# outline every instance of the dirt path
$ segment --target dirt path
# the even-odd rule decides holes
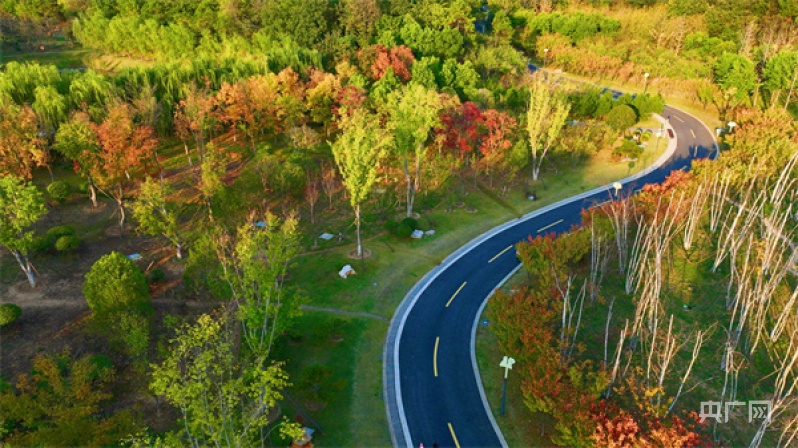
[[[301,308],[305,310],[320,312],[324,312],[332,314],[368,318],[378,320],[385,322],[389,322],[388,318],[374,314],[363,312],[358,312],[348,311],[330,308],[319,307],[307,305],[302,305]]]

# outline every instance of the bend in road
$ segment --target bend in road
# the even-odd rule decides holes
[[[605,186],[553,204],[491,230],[459,249],[417,283],[406,296],[392,319],[385,345],[383,378],[386,406],[393,444],[398,447],[430,446],[434,443],[444,446],[506,446],[486,401],[474,358],[472,337],[475,323],[488,297],[519,265],[512,246],[532,235],[563,232],[580,223],[582,210],[614,198],[614,189]],[[662,115],[670,119],[668,126],[674,130],[676,138],[664,156],[648,169],[622,181],[621,195],[629,195],[648,183],[660,183],[672,170],[689,169],[692,159],[717,156],[717,147],[711,131],[697,118],[667,105]]]

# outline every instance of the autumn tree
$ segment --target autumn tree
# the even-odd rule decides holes
[[[401,158],[407,186],[407,217],[413,215],[413,208],[416,194],[420,187],[422,163],[426,157],[426,144],[431,132],[439,123],[439,112],[442,106],[438,95],[434,90],[430,90],[420,85],[413,85],[405,88],[393,98],[394,105],[390,109],[390,121],[388,125],[394,136],[393,140],[397,155]],[[412,175],[409,165],[411,159],[413,163],[413,170]]]
[[[357,236],[357,255],[362,257],[363,253],[361,237],[361,206],[376,182],[379,166],[385,153],[385,149],[390,143],[389,137],[384,130],[380,128],[378,117],[366,113],[362,111],[356,111],[350,118],[346,118],[343,124],[343,133],[335,142],[331,143],[333,155],[343,181],[344,186],[349,194],[350,203],[354,210]]]
[[[113,445],[135,429],[134,420],[128,412],[109,413],[103,407],[112,397],[110,389],[113,378],[113,369],[100,365],[93,356],[87,355],[73,360],[68,352],[56,356],[38,355],[33,359],[32,373],[19,376],[15,385],[0,391],[0,413],[3,417],[4,430],[0,435],[0,441],[11,446],[88,446],[95,447]]]
[[[100,125],[93,125],[99,145],[97,162],[87,169],[99,188],[108,193],[117,203],[119,215],[120,234],[124,232],[125,217],[124,200],[133,180],[142,175],[146,171],[147,161],[151,159],[158,142],[153,129],[145,126],[136,125],[133,121],[132,109],[128,104],[120,103],[112,106],[109,110],[106,118]]]
[[[216,98],[208,92],[208,88],[202,89],[197,89],[193,84],[186,90],[185,98],[178,103],[174,115],[174,121],[175,127],[180,132],[189,133],[193,137],[200,162],[202,161],[205,155],[205,146],[211,135],[215,122],[214,110],[216,106]]]
[[[527,120],[526,128],[529,140],[529,148],[531,157],[532,175],[533,182],[538,180],[542,163],[556,141],[565,123],[570,107],[567,101],[559,95],[551,92],[539,76],[533,82],[530,88],[530,99],[529,108],[526,116]]]
[[[484,112],[484,124],[486,133],[479,148],[479,150],[482,155],[481,164],[489,171],[504,168],[509,168],[512,162],[511,157],[511,152],[513,145],[511,138],[516,129],[517,122],[511,115],[492,109],[490,109]],[[493,176],[491,176],[491,185]]]
[[[38,121],[36,114],[29,106],[18,106],[12,103],[0,103],[0,175],[16,175],[31,179],[34,168],[48,165],[50,161],[46,152],[44,139],[39,136]]]
[[[180,236],[178,223],[179,211],[174,203],[168,201],[168,197],[173,193],[172,188],[167,184],[160,182],[148,177],[141,185],[138,196],[133,203],[133,215],[138,224],[138,228],[142,233],[153,236],[162,235],[176,247],[176,257],[181,260],[183,256],[183,242]]]
[[[36,222],[47,212],[41,192],[33,185],[26,185],[22,179],[12,175],[0,177],[0,244],[13,253],[20,267],[26,275],[31,287],[36,287],[36,277],[35,272],[28,258],[28,251],[32,245],[33,232],[27,229]]]

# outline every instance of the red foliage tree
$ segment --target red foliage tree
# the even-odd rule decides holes
[[[435,131],[444,137],[443,144],[447,149],[454,150],[460,158],[464,158],[473,151],[474,148],[481,146],[482,139],[485,133],[485,118],[482,112],[473,102],[465,102],[461,106],[453,108],[441,114],[440,118],[442,127]]]
[[[389,50],[380,44],[376,46],[376,56],[375,60],[371,65],[371,72],[374,79],[379,80],[384,75],[388,68],[392,68],[394,73],[401,81],[406,82],[411,79],[411,74],[410,69],[415,60],[414,56],[411,49],[403,45],[393,47]]]

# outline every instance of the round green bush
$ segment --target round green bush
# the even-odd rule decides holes
[[[60,252],[70,252],[76,250],[79,246],[80,242],[79,238],[72,235],[65,235],[58,238],[55,243],[55,249]]]
[[[414,229],[406,223],[402,222],[398,227],[396,231],[396,235],[402,238],[406,238],[410,237]]]
[[[418,221],[415,219],[411,217],[407,217],[402,220],[400,225],[406,225],[410,227],[412,233],[412,230],[414,230],[418,229]]]
[[[0,304],[0,328],[5,327],[11,324],[17,320],[21,315],[21,308],[14,304]]]
[[[56,201],[60,203],[66,201],[69,197],[71,193],[71,189],[70,185],[63,181],[54,181],[48,185],[47,190],[51,198]]]
[[[118,252],[111,252],[94,263],[87,274],[83,289],[85,298],[90,309],[100,318],[109,318],[120,312],[149,312],[151,308],[151,300],[146,277],[136,264]]]
[[[30,249],[31,252],[45,252],[50,250],[53,246],[56,239],[49,235],[40,235],[32,238]]]
[[[386,230],[392,233],[395,233],[399,225],[399,223],[393,220],[389,220],[385,222],[384,227]]]
[[[60,226],[55,226],[51,228],[47,231],[47,236],[48,236],[56,240],[63,236],[70,236],[75,235],[76,231],[74,227],[67,225],[58,225]]]

